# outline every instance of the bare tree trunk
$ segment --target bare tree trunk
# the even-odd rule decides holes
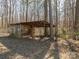
[[[50,26],[50,35],[51,39],[54,39],[53,30],[53,24],[52,13],[52,6],[51,8],[52,4],[51,6],[51,0],[49,0],[49,14]]]
[[[10,5],[9,10],[9,25],[11,22],[11,0],[9,0]]]
[[[55,0],[55,6],[56,14],[55,12],[56,16],[55,14],[56,18],[56,24],[55,27],[56,25],[55,30],[55,38],[56,36],[55,40],[57,40],[58,32],[58,15],[57,4],[57,0]]]
[[[44,16],[45,22],[47,22],[48,16],[48,9],[47,2],[49,1],[45,0],[44,3]],[[45,27],[45,36],[47,36],[47,27]]]
[[[28,19],[28,0],[25,2],[27,2],[26,9],[26,23]]]
[[[5,0],[5,22],[6,32],[8,32],[8,2],[9,1]]]
[[[3,13],[1,17],[2,23],[1,21],[2,25],[1,23],[2,27],[2,29],[4,25],[3,24],[4,20],[3,22]]]
[[[78,29],[79,25],[78,22],[79,24],[79,12],[78,14],[79,10],[79,0],[76,0],[76,4],[75,13],[75,17],[74,28],[74,32],[77,33],[79,31],[79,27]],[[75,37],[74,39],[76,39],[76,35],[77,34],[74,35]]]
[[[13,18],[14,14],[14,1],[12,0],[11,3],[11,9],[12,7],[11,12],[11,22],[13,25],[14,21],[14,16]],[[14,33],[14,28],[12,28],[12,33]]]
[[[38,4],[38,0],[37,1],[37,14],[38,18],[37,18],[39,22],[39,11]]]
[[[34,15],[33,13],[34,17],[33,21],[36,21],[36,17],[35,19],[36,13],[36,0],[34,0],[34,6],[33,4],[34,7],[34,11],[33,9],[34,13]]]

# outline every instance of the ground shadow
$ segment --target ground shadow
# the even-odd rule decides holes
[[[59,49],[58,42],[56,41],[54,41],[53,45],[54,43],[53,48],[51,51],[51,53],[47,59],[53,56],[53,59],[60,59],[59,53]]]
[[[0,54],[0,59],[12,59],[13,56],[13,59],[15,59],[14,56],[19,55],[24,56],[25,59],[27,58],[32,59],[44,59],[44,58],[46,54],[49,49],[52,42],[51,40],[47,40],[43,41],[43,42],[32,39],[33,40],[29,39],[15,39],[7,37],[5,38],[0,38],[0,43],[1,43],[10,50],[10,51]],[[56,51],[57,51],[57,50],[56,49]],[[22,58],[21,57],[21,59],[22,59]]]
[[[57,41],[55,41],[54,48],[55,48],[54,51],[54,59],[60,59],[59,54],[59,50]]]

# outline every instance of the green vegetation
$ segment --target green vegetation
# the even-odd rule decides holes
[[[76,32],[73,34],[78,35],[79,35],[79,32]]]

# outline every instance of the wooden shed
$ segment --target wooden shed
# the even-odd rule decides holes
[[[50,27],[50,23],[49,23],[45,21],[33,21],[31,22],[26,22],[16,23],[10,24],[10,27],[14,28],[13,29],[11,33],[14,33],[16,36],[16,33],[19,37],[28,36],[28,35],[32,37],[39,36],[45,36],[45,28],[49,28]]]

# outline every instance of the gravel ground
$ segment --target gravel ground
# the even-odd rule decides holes
[[[11,38],[0,38],[0,59],[79,59],[79,41],[69,40],[59,40],[56,42],[55,42],[48,40],[42,41],[44,42],[39,41],[32,39],[34,40],[28,39],[17,39],[13,38],[15,39]]]

